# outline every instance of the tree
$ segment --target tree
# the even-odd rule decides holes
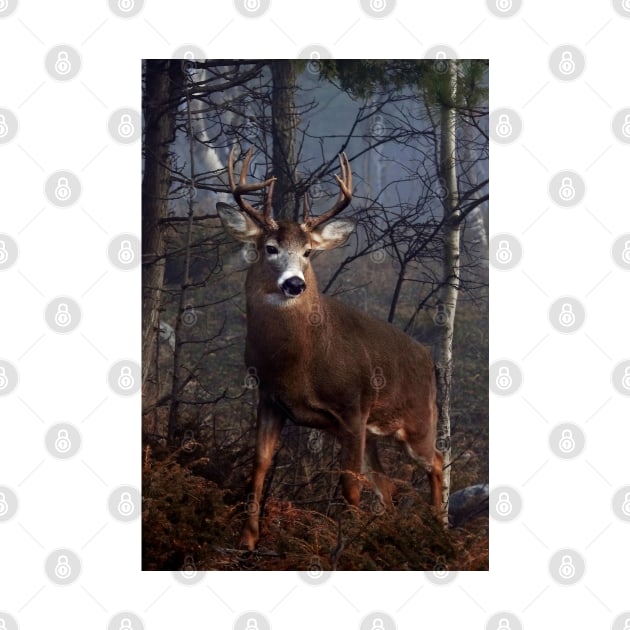
[[[155,361],[165,264],[165,251],[161,220],[167,216],[169,202],[171,153],[170,149],[175,133],[175,119],[173,103],[181,90],[182,76],[181,62],[174,60],[146,60],[145,65],[145,96],[143,104],[144,126],[144,171],[142,185],[142,245],[143,265],[142,338],[142,381],[144,386]]]

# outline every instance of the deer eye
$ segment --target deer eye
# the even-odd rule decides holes
[[[303,255],[306,258],[308,258],[310,255],[312,251],[311,249],[306,249]]]
[[[271,255],[277,254],[278,253],[278,249],[274,246],[270,245],[267,245],[266,248],[266,252]]]

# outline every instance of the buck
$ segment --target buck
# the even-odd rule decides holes
[[[408,454],[428,473],[432,505],[441,512],[443,456],[435,447],[437,416],[435,374],[429,351],[393,325],[375,319],[319,291],[309,257],[314,250],[329,250],[343,245],[355,227],[354,221],[333,218],[348,206],[352,197],[352,174],[346,154],[339,155],[341,176],[335,175],[340,191],[334,206],[319,216],[312,217],[305,198],[303,223],[272,218],[273,177],[260,183],[245,183],[253,148],[246,154],[238,184],[234,183],[234,146],[228,160],[229,185],[238,208],[219,202],[216,207],[225,230],[236,239],[256,248],[245,280],[247,324],[245,359],[248,371],[258,379],[258,399],[251,507],[241,538],[241,545],[253,551],[259,538],[260,503],[263,485],[286,418],[298,425],[327,431],[336,437],[340,445],[342,493],[348,504],[358,507],[364,470],[382,504],[391,506],[394,487],[378,459],[376,439],[392,435],[405,444]],[[258,211],[242,196],[268,188],[263,210]]]

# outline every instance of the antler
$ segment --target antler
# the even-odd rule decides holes
[[[264,228],[272,230],[276,230],[278,226],[272,216],[272,202],[273,190],[276,178],[272,177],[260,183],[254,184],[246,184],[246,177],[249,165],[253,152],[253,146],[251,146],[246,155],[241,172],[238,185],[235,184],[234,177],[234,154],[236,150],[236,144],[231,149],[228,161],[228,173],[230,189],[238,206],[252,218],[257,223]],[[242,195],[257,191],[265,188],[269,186],[263,213],[258,211],[242,197]]]
[[[334,175],[340,187],[339,196],[334,206],[330,209],[317,217],[309,217],[310,211],[307,199],[307,194],[304,195],[304,214],[303,225],[308,230],[312,230],[321,224],[329,220],[348,206],[352,198],[352,174],[348,158],[344,151],[339,156],[341,172],[341,177]]]

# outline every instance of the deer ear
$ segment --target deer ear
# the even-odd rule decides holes
[[[335,248],[343,245],[354,230],[356,226],[354,221],[346,219],[341,219],[326,223],[322,226],[317,228],[311,232],[311,239],[316,250],[326,250]]]
[[[247,242],[255,241],[262,232],[262,228],[257,224],[244,212],[227,204],[217,201],[216,208],[224,228],[231,236],[240,241]]]

